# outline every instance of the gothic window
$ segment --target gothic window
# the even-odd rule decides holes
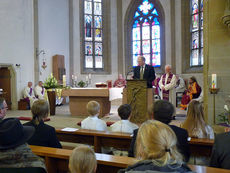
[[[99,70],[103,70],[104,68],[103,46],[103,18],[102,13],[103,15],[102,1],[104,0],[84,0],[84,42],[83,40],[84,47],[83,45],[84,51],[84,69],[91,69],[92,71]]]
[[[190,58],[190,65],[191,67],[198,66],[202,66],[203,64],[203,0],[191,0],[190,5],[191,23],[190,31],[191,35],[191,42],[190,51],[191,49]]]
[[[133,66],[137,66],[137,58],[139,55],[143,55],[146,59],[146,63],[151,65],[155,67],[160,67],[161,65],[161,35],[160,31],[161,27],[159,16],[159,13],[153,2],[153,0],[143,0],[139,5],[136,10],[133,17],[132,34],[132,60]]]

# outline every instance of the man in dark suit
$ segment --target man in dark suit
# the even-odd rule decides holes
[[[170,121],[171,122],[174,112],[174,106],[169,102],[165,100],[159,100],[157,101],[156,101],[153,107],[153,111],[152,113],[153,117],[149,117],[152,119],[157,120],[168,125],[173,130],[177,137],[177,147],[179,151],[182,155],[184,157],[184,161],[188,162],[190,155],[190,153],[188,141],[188,134],[186,130],[173,125],[169,125]],[[135,144],[138,131],[138,129],[134,130],[133,136],[130,147],[128,155],[130,157],[134,157]]]
[[[152,88],[152,83],[155,79],[155,72],[154,67],[153,67],[149,65],[145,64],[145,58],[143,56],[139,56],[138,59],[138,66],[134,68],[134,79],[143,79],[147,81],[147,86],[148,88]]]
[[[221,168],[226,169],[230,169],[230,136],[230,132],[225,133],[221,134],[220,134],[215,137],[215,141],[213,146],[212,153],[210,161],[210,166],[213,167]]]

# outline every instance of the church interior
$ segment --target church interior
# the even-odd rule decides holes
[[[33,89],[42,82],[45,88],[44,97],[49,103],[49,116],[45,119],[45,123],[55,128],[63,149],[63,156],[57,156],[56,160],[52,157],[50,161],[45,160],[47,172],[67,172],[68,166],[69,151],[81,144],[93,145],[95,153],[104,153],[105,142],[112,146],[122,146],[117,158],[110,158],[117,163],[111,164],[104,156],[96,155],[99,172],[115,172],[120,168],[124,169],[134,161],[126,158],[128,154],[127,146],[130,142],[130,135],[115,137],[106,133],[78,131],[83,125],[83,121],[87,116],[86,104],[93,99],[100,103],[99,118],[106,122],[108,127],[115,122],[119,121],[118,108],[125,103],[132,104],[134,95],[132,92],[137,84],[144,95],[138,97],[137,105],[145,107],[140,110],[146,113],[145,118],[149,109],[154,102],[163,99],[163,90],[159,83],[164,77],[166,66],[170,67],[171,73],[177,81],[169,93],[169,100],[175,108],[175,114],[171,124],[182,128],[188,109],[181,107],[183,97],[189,89],[191,78],[195,77],[196,81],[200,88],[199,101],[202,105],[205,123],[212,127],[215,135],[230,131],[230,82],[230,26],[230,0],[0,0],[0,97],[4,98],[8,107],[5,118],[18,117],[23,124],[31,120],[31,114],[32,102],[25,99],[24,90],[31,81]],[[154,68],[156,78],[152,81],[153,88],[146,88],[141,81],[132,80],[134,75],[133,69],[139,65],[139,59],[142,55],[145,59],[145,63]],[[190,151],[193,156],[206,157],[210,159],[214,139],[200,140],[196,139],[190,141]],[[193,171],[202,173],[209,172],[225,172],[225,170],[212,170],[206,162],[200,162],[194,158],[187,163]],[[47,159],[46,153],[50,152],[32,146],[32,150],[40,156]],[[182,91],[176,90],[183,80],[184,86]],[[55,78],[55,87],[50,86],[49,80]],[[135,117],[133,121],[140,125],[143,121]],[[67,136],[68,131],[73,135],[75,130],[78,136]],[[54,169],[55,164],[65,165]],[[62,128],[68,128],[66,133],[62,132]],[[36,100],[41,99],[36,95]],[[120,145],[111,143],[120,143]]]

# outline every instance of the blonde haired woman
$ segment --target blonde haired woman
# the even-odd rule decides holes
[[[206,124],[204,120],[204,116],[203,107],[201,103],[195,100],[192,100],[189,104],[187,113],[187,117],[182,126],[182,128],[186,129],[187,130],[190,137],[201,138],[207,138],[214,139],[214,134],[213,130],[210,126]]]
[[[33,145],[43,146],[50,147],[58,148],[62,148],[62,147],[56,135],[56,133],[55,128],[44,123],[44,120],[48,117],[49,107],[47,101],[46,101],[42,99],[40,100],[36,100],[33,104],[31,109],[32,115],[32,119],[31,121],[24,124],[22,125],[27,126],[32,126],[35,128],[35,132],[28,142],[28,144]]]
[[[71,172],[72,173],[96,173],[97,163],[94,151],[89,147],[87,146],[83,146],[83,145],[74,149],[70,157],[69,162],[69,168]]]
[[[175,134],[171,128],[165,124],[155,120],[149,120],[142,124],[138,132],[136,144],[136,157],[142,161],[140,161],[124,170],[120,170],[119,173],[130,173],[138,171],[139,172],[150,172],[148,173],[155,172],[175,172],[184,173],[193,172],[187,166],[187,165],[183,163],[181,154],[178,151],[176,146],[177,142],[177,138]]]

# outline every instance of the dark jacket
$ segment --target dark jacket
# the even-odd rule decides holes
[[[154,67],[151,66],[146,64],[145,67],[143,78],[147,81],[147,86],[148,88],[152,88],[152,83],[155,79],[155,72]],[[140,66],[138,66],[134,68],[134,79],[140,79]]]
[[[119,170],[118,173],[139,173],[143,172],[148,173],[155,173],[164,172],[171,173],[169,172],[178,173],[192,173],[191,169],[185,164],[180,164],[182,165],[177,164],[171,165],[166,165],[162,167],[156,165],[153,161],[149,160],[143,160],[145,161],[141,161],[125,169]]]
[[[184,160],[187,162],[188,162],[190,155],[189,145],[187,140],[188,138],[188,134],[186,130],[173,125],[169,125],[174,132],[176,134],[178,143],[177,142],[177,147],[180,153],[184,156]],[[132,139],[128,155],[130,157],[134,157],[135,144],[138,131],[138,129],[137,129],[135,130],[134,130]]]
[[[213,146],[212,153],[210,161],[210,166],[213,167],[228,169],[230,169],[230,132],[225,133],[221,134],[220,134],[215,137],[215,141]]]
[[[62,147],[56,135],[56,133],[55,128],[46,124],[42,121],[37,125],[36,125],[31,121],[24,124],[22,125],[27,126],[33,126],[35,128],[35,132],[33,136],[31,137],[27,143],[31,145],[35,145],[49,147],[58,148],[62,148]]]

